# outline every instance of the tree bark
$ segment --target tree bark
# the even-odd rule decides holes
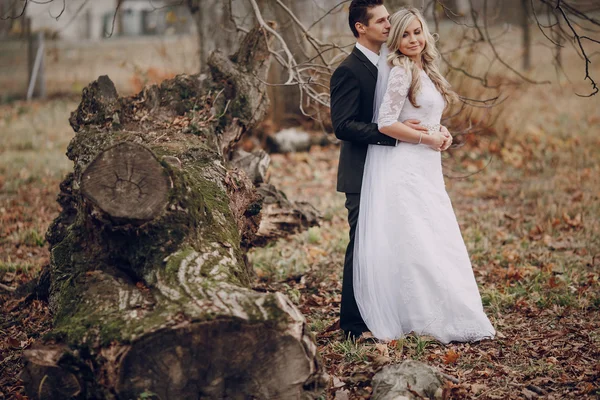
[[[211,0],[186,0],[186,4],[195,21],[199,38],[199,50],[200,66],[201,72],[208,72],[208,57],[216,48],[227,54],[233,51],[235,46],[240,36],[232,16],[233,11],[229,6],[229,1]],[[252,26],[255,20],[249,17],[249,25]],[[248,15],[252,16],[251,8],[248,8]],[[236,4],[236,6],[249,7],[244,4]]]
[[[271,118],[277,126],[282,126],[290,125],[290,117],[294,120],[300,113],[301,99],[299,86],[272,86],[269,88],[270,98],[274,100],[271,112]],[[307,52],[306,41],[302,33],[299,33],[297,27],[290,17],[281,7],[274,5],[272,10],[275,19],[278,23],[280,33],[294,57],[297,63],[301,63],[305,61]],[[305,10],[311,10],[305,3],[289,0],[284,0],[284,4],[302,21],[310,21],[312,16]],[[287,81],[289,72],[286,68],[282,67],[279,63],[273,62],[271,74],[272,78],[271,81],[277,83],[282,83]]]
[[[268,104],[261,79],[266,75],[269,58],[266,32],[255,28],[245,37],[238,52],[229,59],[217,51],[209,57],[210,77],[182,75],[149,88],[130,98],[120,98],[109,77],[101,77],[83,90],[82,102],[69,120],[76,133],[66,153],[74,163],[74,170],[62,183],[58,200],[63,210],[46,233],[51,251],[50,304],[54,314],[54,329],[44,343],[25,352],[24,378],[27,395],[33,399],[109,399],[308,398],[317,396],[322,386],[322,371],[316,359],[316,346],[301,313],[280,293],[257,293],[249,288],[254,273],[244,257],[247,247],[267,240],[260,233],[262,204],[270,205],[243,171],[228,163],[236,140],[263,117]],[[315,223],[317,218],[297,216],[289,226],[300,227]]]
[[[529,23],[529,16],[530,12],[529,9],[530,5],[528,0],[521,0],[521,25],[523,33],[522,39],[523,57],[522,63],[523,69],[527,71],[531,69],[531,31]]]
[[[9,36],[14,25],[18,23],[22,25],[26,18],[25,13],[21,18],[17,18],[22,10],[23,9],[22,5],[14,1],[4,1],[0,3],[0,38],[5,38]],[[23,28],[23,25],[20,26]]]

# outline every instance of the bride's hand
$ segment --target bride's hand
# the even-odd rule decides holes
[[[442,149],[445,144],[447,139],[446,138],[441,132],[436,132],[436,133],[429,135],[427,135],[427,140],[426,144],[432,149],[436,151],[442,151]]]
[[[445,126],[441,125],[440,130],[441,134],[445,137],[445,141],[440,151],[444,151],[448,149],[452,143],[453,139],[453,137]]]
[[[440,126],[440,131],[443,135],[447,137],[451,137],[451,135],[447,128],[445,126],[441,125]]]

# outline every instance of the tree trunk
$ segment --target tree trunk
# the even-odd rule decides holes
[[[25,14],[19,18],[18,17],[23,8],[21,4],[17,4],[14,2],[2,1],[0,4],[0,38],[4,38],[8,37],[12,29],[15,24],[23,24],[23,20],[25,20]]]
[[[297,123],[297,117],[300,113],[300,87],[296,86],[273,86],[269,87],[269,95],[273,102],[271,113],[271,118],[277,126],[290,126],[290,122]],[[307,47],[306,39],[304,38],[303,33],[299,33],[295,23],[282,7],[273,4],[272,9],[273,16],[278,23],[279,31],[298,64],[306,61]],[[284,0],[284,4],[290,8],[297,18],[303,21],[312,21],[311,8],[301,2]],[[289,71],[277,62],[272,62],[271,71],[271,82],[280,83],[287,82]],[[279,48],[279,43],[275,45]]]
[[[58,200],[63,209],[47,233],[51,254],[50,304],[54,314],[54,329],[43,345],[25,351],[26,364],[23,375],[28,396],[33,399],[105,399],[304,398],[316,396],[322,386],[322,372],[316,360],[316,347],[302,315],[282,293],[256,293],[249,288],[254,273],[246,262],[245,251],[251,244],[267,240],[258,236],[263,198],[243,171],[232,167],[228,161],[236,140],[263,117],[267,104],[263,80],[269,59],[265,32],[257,28],[246,36],[237,53],[229,59],[216,51],[209,59],[210,77],[180,75],[129,98],[119,98],[109,77],[101,77],[84,89],[81,103],[69,120],[76,133],[66,153],[74,163],[74,170],[62,183]],[[296,226],[309,224],[307,217],[296,216]]]
[[[208,57],[216,48],[226,54],[232,53],[240,37],[240,32],[237,31],[236,25],[233,21],[232,10],[229,5],[229,1],[211,0],[186,0],[186,3],[195,21],[199,38],[199,50],[200,66],[201,72],[208,72]],[[247,10],[247,15],[250,17],[247,22],[242,28],[253,25],[255,20],[252,16],[252,12],[248,5],[244,4],[235,4],[237,6]]]
[[[531,31],[529,23],[529,0],[521,0],[522,11],[521,18],[521,24],[523,32],[522,42],[523,52],[523,69],[527,71],[531,69]]]

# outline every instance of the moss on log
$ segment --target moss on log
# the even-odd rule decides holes
[[[229,165],[230,151],[243,132],[261,120],[268,106],[264,86],[258,77],[265,77],[268,54],[265,31],[251,30],[238,53],[229,59],[217,52],[210,57],[211,76],[183,75],[148,88],[133,97],[121,98],[108,77],[101,77],[84,89],[81,104],[69,119],[76,133],[66,153],[74,163],[73,172],[62,182],[59,200],[62,210],[47,232],[51,253],[50,305],[54,313],[54,329],[44,343],[25,352],[26,364],[23,376],[29,398],[127,399],[150,398],[168,399],[227,398],[308,398],[319,395],[323,376],[316,357],[316,347],[301,314],[285,296],[277,293],[256,293],[249,288],[254,274],[245,257],[246,248],[256,241],[264,197],[242,171]]]

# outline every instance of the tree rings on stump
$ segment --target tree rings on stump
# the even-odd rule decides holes
[[[115,145],[100,153],[83,172],[81,179],[81,189],[84,196],[90,200],[109,216],[118,220],[135,221],[148,221],[153,219],[164,210],[168,202],[168,193],[171,183],[167,172],[152,152],[142,145],[124,142]]]

